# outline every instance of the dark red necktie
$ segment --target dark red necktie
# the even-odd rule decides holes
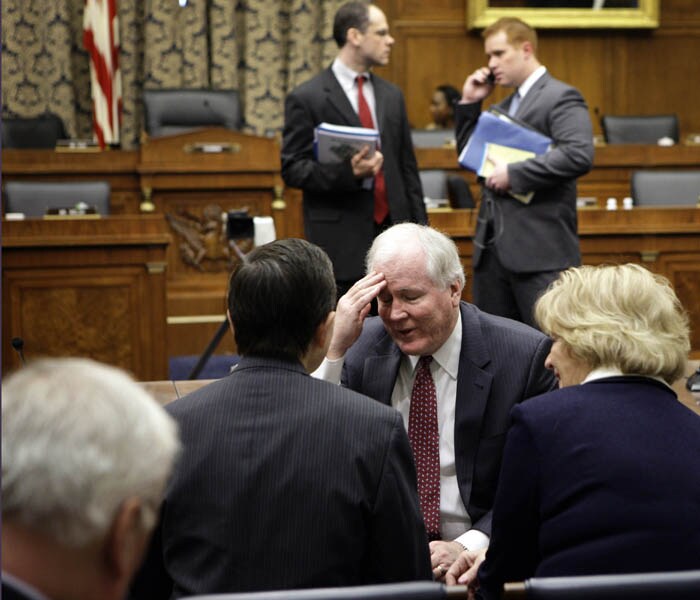
[[[409,415],[408,435],[412,446],[416,468],[420,503],[429,540],[440,539],[440,476],[439,443],[436,391],[430,368],[432,356],[422,356],[419,361],[411,396]]]
[[[375,175],[374,188],[374,221],[379,224],[383,223],[389,213],[383,169]],[[375,126],[369,106],[363,94],[363,87],[365,80],[365,76],[357,76],[356,80],[358,87],[358,113],[360,121],[363,127],[368,128],[375,128]]]

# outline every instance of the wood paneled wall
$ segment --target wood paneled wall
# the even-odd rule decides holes
[[[562,30],[540,29],[538,57],[554,76],[579,88],[588,102],[595,133],[600,133],[599,114],[633,114],[674,113],[679,115],[682,139],[690,133],[700,133],[700,5],[696,0],[660,0],[660,28],[652,30]],[[443,83],[450,83],[459,89],[467,75],[486,62],[480,32],[466,29],[466,0],[377,0],[376,4],[384,10],[396,41],[389,66],[378,70],[379,74],[399,85],[405,93],[409,117],[414,127],[422,127],[430,121],[428,107],[432,88]],[[508,90],[498,90],[493,99],[500,100]]]

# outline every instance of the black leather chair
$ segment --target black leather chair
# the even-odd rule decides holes
[[[697,600],[700,596],[700,570],[674,572],[557,577],[547,578],[532,578],[520,583],[507,583],[502,600],[514,600],[519,599],[536,600]]]
[[[242,114],[239,93],[235,90],[187,89],[162,89],[158,90],[144,90],[143,95],[145,114],[145,131],[152,138],[185,133],[202,127],[222,127],[233,130],[240,130],[242,123]]]
[[[631,182],[631,194],[635,205],[640,206],[677,205],[700,205],[700,170],[686,171],[652,170],[639,170],[632,173]]]
[[[447,586],[437,582],[423,581],[412,582],[331,588],[302,589],[292,590],[234,593],[192,596],[181,600],[440,600],[456,598],[467,599],[467,586]]]
[[[635,116],[629,115],[604,115],[601,119],[602,129],[606,143],[613,144],[657,144],[660,138],[670,138],[677,144],[679,140],[679,125],[677,116],[672,114],[664,115],[639,115]]]
[[[2,118],[2,147],[24,149],[33,148],[55,148],[57,140],[67,138],[63,121],[57,114],[47,112],[36,117],[28,118]]]
[[[469,208],[475,208],[475,202],[468,184],[463,177],[456,175],[449,175],[447,178],[447,188],[449,203],[452,208],[460,208],[464,209]]]
[[[412,129],[411,135],[413,146],[417,148],[455,146],[455,132],[451,129]]]
[[[94,209],[100,215],[109,215],[110,193],[110,183],[103,181],[93,181],[89,182],[7,182],[4,187],[5,213],[22,213],[27,217],[43,217],[50,209],[73,208],[81,202]]]

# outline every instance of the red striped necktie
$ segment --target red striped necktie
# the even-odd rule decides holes
[[[374,188],[374,219],[377,224],[383,223],[389,213],[383,168],[375,175]],[[361,75],[356,78],[358,89],[358,113],[360,121],[363,127],[368,128],[375,128],[370,108],[363,94],[363,87],[365,80],[365,76]]]

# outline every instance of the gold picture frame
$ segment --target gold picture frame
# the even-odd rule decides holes
[[[495,7],[490,5],[488,0],[466,0],[467,16],[467,28],[472,29],[484,28],[502,17],[517,17],[536,28],[583,29],[594,28],[655,28],[659,26],[659,0],[638,0],[636,8],[563,8],[515,6],[511,7]]]

